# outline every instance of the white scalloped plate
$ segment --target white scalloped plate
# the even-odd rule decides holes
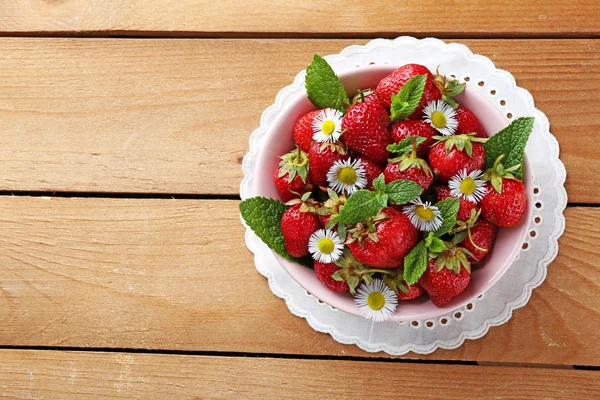
[[[526,151],[534,181],[534,210],[529,226],[529,235],[514,263],[499,281],[481,297],[467,305],[435,319],[421,321],[376,323],[334,309],[311,296],[290,277],[267,246],[248,227],[245,235],[248,248],[255,254],[255,263],[259,272],[268,278],[269,285],[274,294],[284,299],[291,312],[306,319],[315,330],[328,333],[339,343],[354,344],[369,352],[384,351],[395,356],[411,351],[424,354],[432,352],[439,347],[449,349],[458,347],[467,339],[475,339],[484,336],[490,327],[500,325],[508,320],[514,310],[525,305],[530,298],[532,290],[543,282],[548,264],[554,259],[558,251],[557,241],[565,227],[563,212],[567,202],[567,196],[564,186],[566,171],[558,157],[560,148],[549,130],[549,123],[545,115],[535,108],[532,96],[525,90],[518,87],[511,73],[497,69],[487,57],[473,54],[465,45],[449,44],[431,38],[420,40],[409,37],[401,37],[394,40],[375,39],[364,46],[349,46],[339,54],[325,57],[337,73],[372,63],[398,65],[409,63],[419,63],[432,68],[439,65],[442,73],[468,81],[469,90],[476,90],[487,99],[510,120],[522,116],[535,116],[535,125]],[[240,189],[242,200],[254,196],[254,174],[257,154],[265,134],[289,102],[304,90],[305,71],[300,71],[292,84],[280,91],[274,104],[267,108],[262,115],[260,126],[250,137],[250,152],[244,158],[243,165],[244,177]]]

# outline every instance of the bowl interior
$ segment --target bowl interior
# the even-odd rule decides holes
[[[510,266],[518,254],[525,239],[532,212],[532,191],[533,179],[526,159],[524,178],[528,200],[528,207],[518,226],[500,229],[493,249],[481,264],[473,267],[470,286],[458,296],[453,299],[447,306],[440,308],[433,305],[426,295],[414,301],[401,302],[391,320],[396,321],[422,320],[439,316],[463,306],[476,298],[497,282]],[[294,147],[293,136],[293,127],[297,119],[315,108],[308,99],[305,92],[301,92],[280,115],[265,136],[257,159],[255,181],[255,194],[266,197],[280,198],[272,179],[280,155],[287,153]],[[332,292],[319,282],[313,270],[286,260],[276,255],[278,260],[286,270],[306,291],[335,308],[358,316],[352,296],[348,293],[341,294]],[[456,99],[462,104],[472,110],[478,117],[489,135],[495,133],[508,125],[506,118],[486,99],[473,88],[468,88]],[[348,94],[356,93],[359,89],[374,88],[381,79],[395,70],[399,66],[383,66],[371,65],[339,74]]]

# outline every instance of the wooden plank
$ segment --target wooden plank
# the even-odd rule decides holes
[[[258,125],[261,112],[272,103],[277,92],[292,81],[295,74],[309,62],[313,53],[335,53],[357,41],[339,40],[125,40],[0,38],[3,55],[0,59],[0,121],[3,131],[3,144],[0,150],[0,190],[237,194],[242,175],[240,163],[247,150],[248,136]],[[600,103],[600,42],[595,40],[493,41],[463,41],[475,51],[489,56],[498,65],[512,72],[520,85],[532,91],[539,108],[547,114],[562,148],[562,157],[569,172],[567,187],[572,202],[596,202],[600,182],[589,180],[586,171],[600,168],[600,160],[597,156],[595,133],[600,127],[593,104]]]
[[[272,294],[265,279],[255,270],[252,255],[245,247],[236,201],[121,199],[91,199],[0,197],[0,345],[132,348],[298,354],[372,356],[355,347],[336,343],[327,335],[314,332],[305,321],[290,314],[283,301]],[[553,364],[599,365],[600,351],[598,336],[600,329],[600,270],[596,242],[600,232],[600,209],[570,208],[567,212],[568,228],[561,241],[561,253],[549,269],[546,282],[535,291],[528,306],[515,312],[509,323],[492,329],[484,339],[467,342],[455,351],[439,350],[428,356],[409,354],[409,358],[448,359]],[[388,357],[382,353],[373,356]]]
[[[395,36],[407,32],[423,36],[519,36],[536,35],[563,36],[594,35],[600,32],[595,16],[600,10],[598,2],[594,0],[565,1],[555,0],[504,1],[489,0],[484,3],[474,0],[441,3],[434,0],[425,0],[417,2],[402,2],[349,0],[342,3],[328,0],[305,1],[227,0],[216,2],[205,0],[183,0],[169,3],[167,7],[161,1],[133,0],[125,2],[102,0],[39,1],[34,3],[22,0],[2,2],[3,17],[0,21],[0,31],[7,33],[46,33],[160,35],[261,35],[286,34],[320,36]]]
[[[397,382],[401,376],[400,390],[402,399],[457,399],[461,400],[489,398],[502,399],[547,399],[574,400],[597,399],[600,395],[600,382],[597,371],[566,370],[562,369],[393,363],[322,360],[213,357],[183,356],[179,355],[2,350],[0,368],[0,397],[15,399],[39,398],[68,400],[86,398],[121,399],[126,398],[155,399],[259,399],[263,400],[306,399],[377,399],[390,397],[390,386],[384,383]]]

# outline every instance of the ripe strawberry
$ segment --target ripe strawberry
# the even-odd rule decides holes
[[[505,168],[501,162],[504,155],[501,155],[495,162],[492,168],[488,169],[484,175],[484,179],[488,180],[487,191],[480,203],[483,217],[495,225],[502,227],[510,227],[516,225],[524,213],[527,205],[527,199],[524,183],[511,174],[521,166],[517,165],[510,168]]]
[[[406,215],[392,208],[386,207],[379,214],[366,222],[357,224],[352,228],[347,230],[349,237],[347,246],[358,261],[371,266],[381,268],[396,268],[402,265],[405,255],[414,247],[418,240],[418,232]]]
[[[410,180],[416,182],[422,187],[424,191],[428,189],[434,180],[433,173],[425,161],[419,158],[415,158],[413,163],[405,164],[401,161],[393,162],[388,163],[384,171],[384,176],[386,184],[396,180]]]
[[[429,152],[429,163],[431,167],[437,170],[439,179],[444,183],[464,169],[466,169],[467,174],[479,169],[482,169],[485,163],[485,149],[481,142],[485,139],[476,138],[472,135],[453,135],[444,137],[443,140],[434,145]]]
[[[401,67],[380,81],[376,89],[377,96],[378,95],[382,105],[389,109],[391,105],[391,97],[399,92],[403,85],[412,77],[425,74],[427,78],[422,98],[417,108],[409,117],[409,119],[418,119],[422,117],[422,110],[425,105],[431,101],[441,99],[441,93],[434,83],[434,78],[431,72],[424,66],[417,64],[408,64]]]
[[[411,300],[415,299],[419,297],[425,292],[423,288],[417,283],[413,285],[406,285],[406,283],[404,283],[408,290],[408,293],[404,293],[403,291],[399,290],[398,292],[398,296],[399,300]]]
[[[438,255],[437,258],[430,260],[424,273],[420,278],[419,283],[428,294],[433,304],[438,307],[442,307],[448,304],[452,298],[461,293],[468,285],[470,281],[470,263],[467,259],[468,251],[447,243],[448,249]]]
[[[468,258],[472,261],[478,262],[482,260],[492,248],[496,235],[497,227],[485,220],[481,219],[474,224],[470,229],[471,238],[467,237],[458,245],[468,250],[471,254]]]
[[[274,177],[274,183],[278,191],[282,201],[286,202],[294,198],[300,197],[298,194],[302,195],[305,191],[311,191],[311,181],[308,175],[308,155],[299,148],[281,157],[281,161],[275,170]]]
[[[458,124],[455,134],[464,134],[475,133],[475,136],[481,138],[488,138],[487,134],[484,128],[477,117],[472,111],[467,108],[463,106],[459,106],[456,110],[456,116]]]
[[[347,146],[351,149],[361,154],[365,157],[376,163],[384,163],[388,157],[387,145],[391,142],[391,136],[389,130],[390,121],[386,110],[379,105],[373,102],[368,102],[352,104],[343,119],[342,128],[345,132],[342,137]]]
[[[281,221],[281,226],[286,250],[292,257],[301,257],[308,254],[308,244],[310,236],[316,231],[323,227],[317,215],[309,211],[301,211],[302,204],[296,204],[284,212]]]
[[[457,217],[458,221],[467,221],[471,216],[473,209],[476,213],[479,209],[476,204],[460,196],[460,205]],[[452,197],[450,193],[451,193],[449,188],[445,186],[439,186],[435,188],[435,193],[437,201],[441,201]]]
[[[322,263],[318,261],[314,261],[314,269],[316,273],[318,280],[326,286],[330,290],[334,292],[348,292],[350,289],[347,282],[343,280],[339,281],[333,279],[331,275],[342,269],[334,263]]]
[[[435,141],[432,137],[437,134],[436,130],[428,123],[423,120],[403,120],[405,121],[400,121],[393,124],[391,132],[393,141],[397,143],[406,138],[412,136],[420,136],[428,139],[417,147],[417,155],[421,158],[426,158],[429,152],[430,148],[435,142]]]
[[[293,136],[296,143],[304,152],[308,152],[310,148],[313,141],[313,122],[316,115],[322,110],[315,110],[308,113],[303,116],[295,123]]]
[[[314,142],[311,146],[308,154],[310,170],[310,176],[313,184],[320,186],[328,186],[327,174],[335,162],[341,160],[345,160],[349,158],[346,150],[338,143],[334,144]]]
[[[361,162],[361,164],[365,170],[365,173],[367,181],[367,185],[366,189],[370,190],[374,189],[372,185],[373,180],[377,178],[383,171],[380,165],[375,163],[372,161],[364,157],[357,157]]]

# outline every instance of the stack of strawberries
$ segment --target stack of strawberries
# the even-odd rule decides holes
[[[296,148],[283,155],[274,173],[274,183],[282,200],[256,198],[243,201],[239,208],[248,225],[275,251],[289,259],[313,266],[319,280],[334,292],[352,292],[361,315],[379,322],[390,318],[401,300],[413,300],[427,293],[433,305],[443,307],[466,288],[470,281],[471,265],[482,261],[492,248],[498,227],[510,227],[518,223],[526,208],[525,187],[521,180],[524,148],[533,126],[533,118],[520,118],[490,139],[475,114],[453,100],[466,86],[416,64],[404,65],[380,81],[375,90],[365,89],[349,99],[339,79],[324,59],[317,55],[307,69],[306,86],[308,96],[317,109],[301,117],[295,124],[293,134]]]

